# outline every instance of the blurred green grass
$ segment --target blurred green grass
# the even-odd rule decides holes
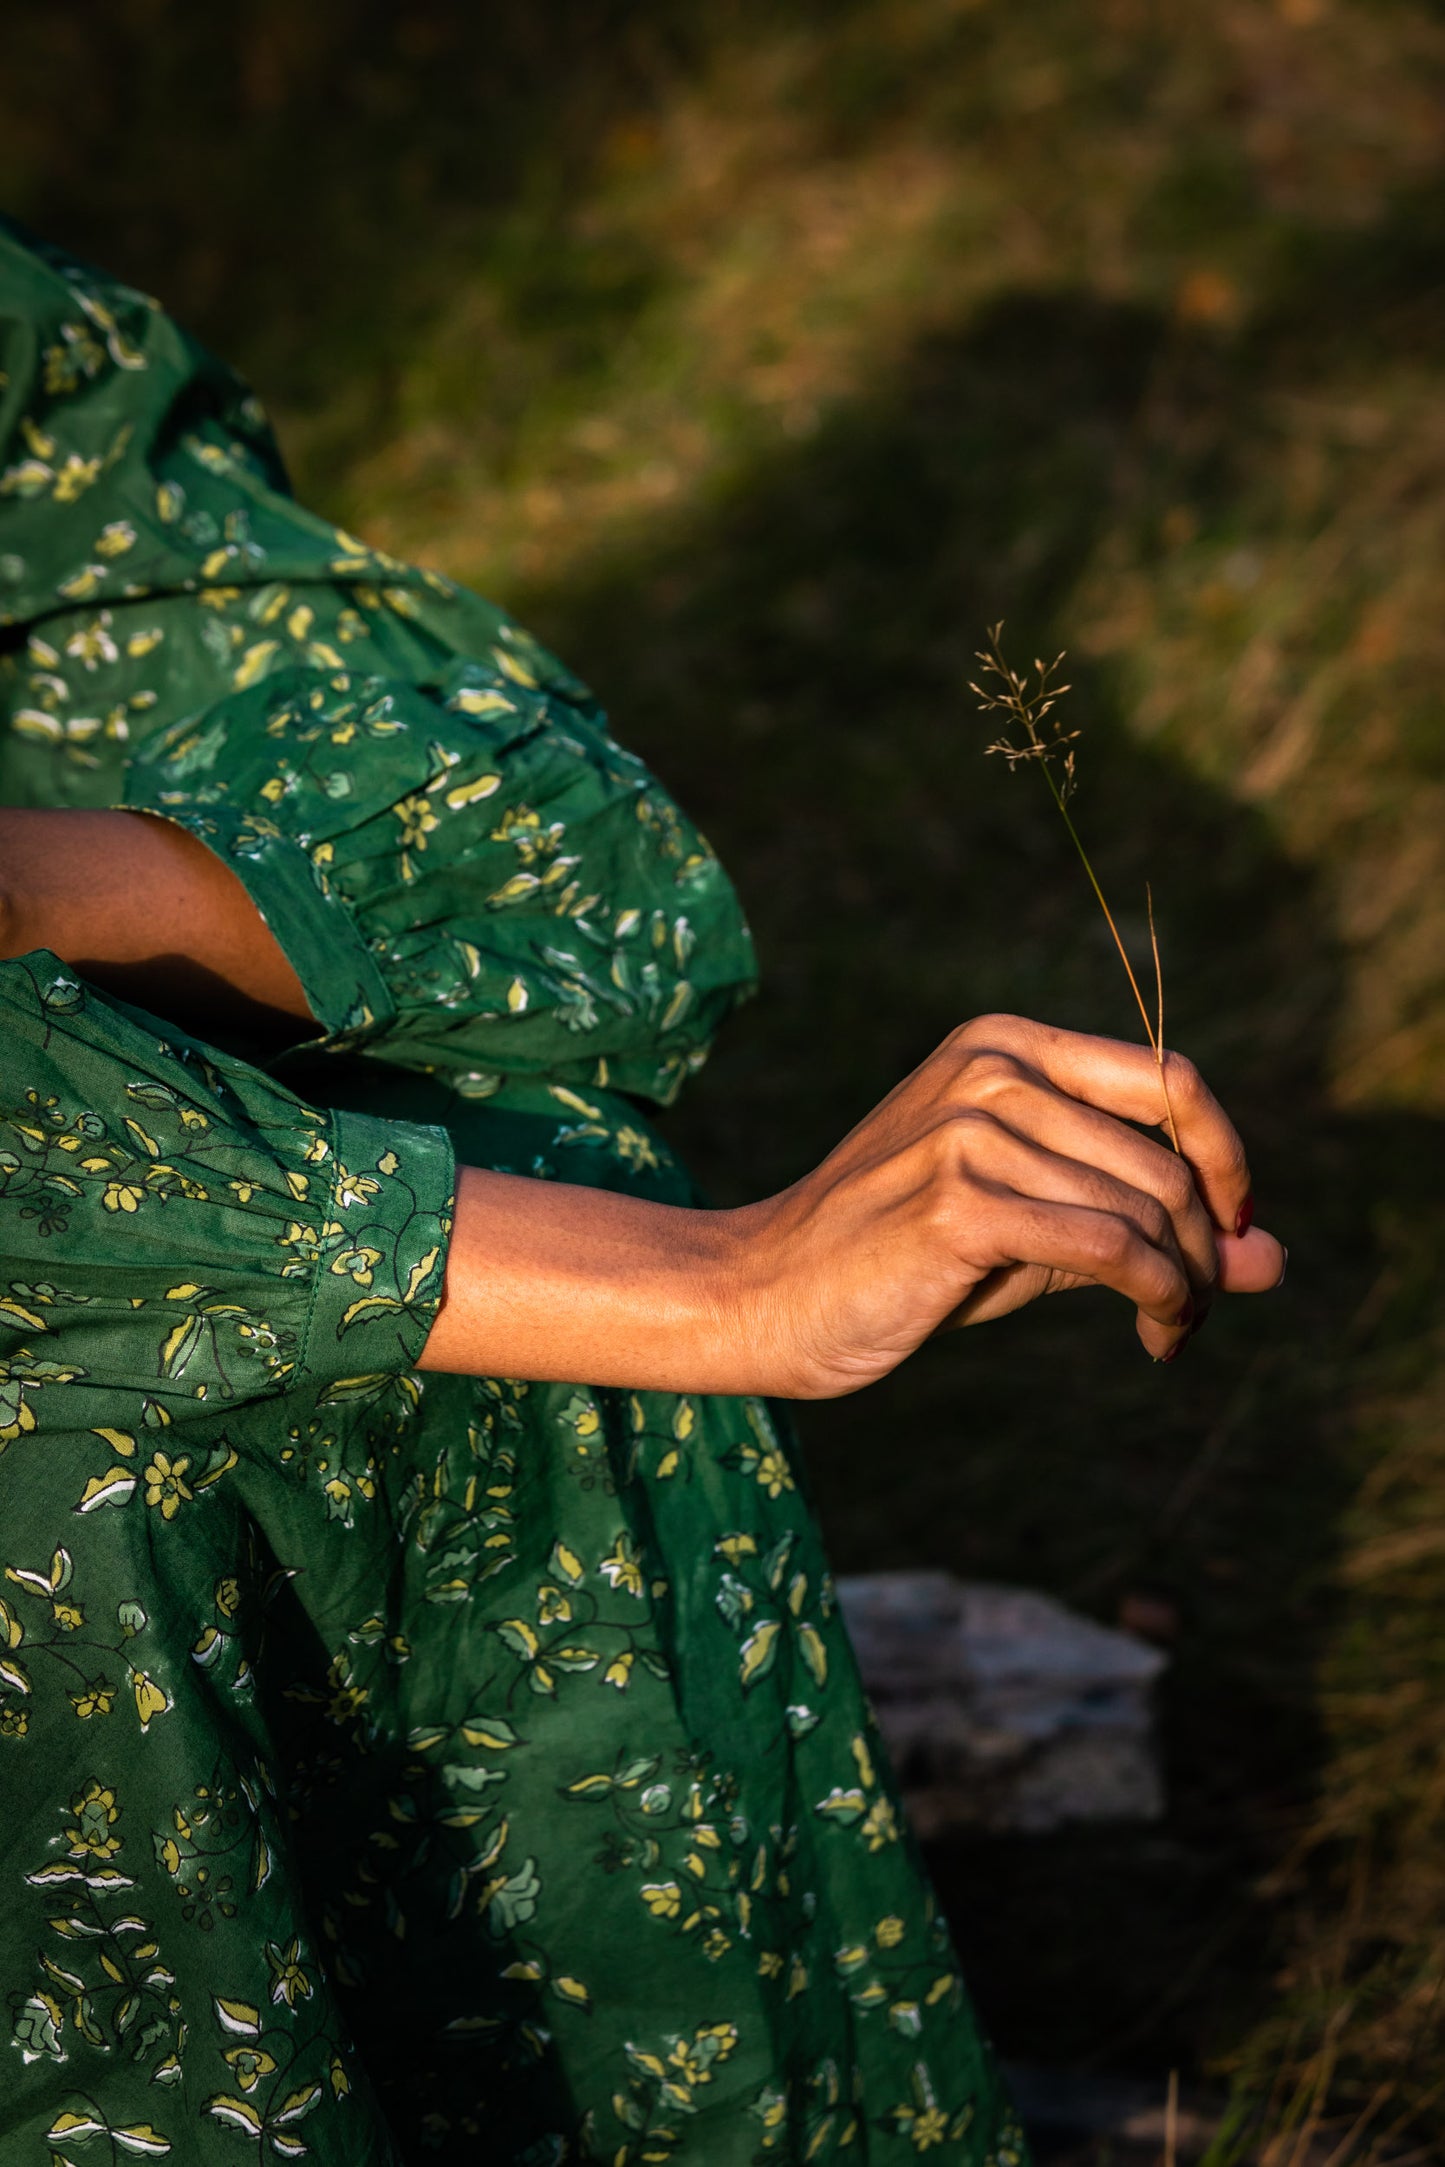
[[[1373,2127],[1440,2144],[1445,1910],[1441,1312],[1445,1175],[1445,722],[1442,717],[1445,24],[1424,0],[862,0],[554,5],[256,0],[223,16],[165,0],[57,1],[9,27],[0,103],[0,193],[11,212],[147,286],[249,372],[276,416],[302,492],[352,526],[505,598],[580,670],[722,849],[753,916],[766,978],[674,1123],[719,1198],[756,1194],[800,1174],[963,1014],[999,1006],[1131,1034],[1128,993],[1041,791],[988,762],[966,683],[982,625],[1002,615],[1022,651],[1068,649],[1085,742],[1078,812],[1110,893],[1137,931],[1146,876],[1159,899],[1173,1037],[1199,1057],[1249,1137],[1263,1216],[1292,1246],[1290,1285],[1272,1303],[1217,1318],[1176,1371],[1143,1364],[1118,1306],[1083,1297],[926,1352],[884,1387],[804,1416],[818,1497],[841,1568],[931,1564],[1047,1585],[1107,1618],[1131,1589],[1166,1594],[1183,1621],[1165,1698],[1172,1806],[1164,1827],[942,1850],[934,1862],[986,2013],[1015,2058],[1231,2078],[1284,2128],[1309,2111],[1340,2126],[1384,2088]]]

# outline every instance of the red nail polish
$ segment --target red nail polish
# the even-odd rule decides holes
[[[1248,1230],[1252,1224],[1254,1216],[1254,1198],[1251,1191],[1246,1197],[1238,1213],[1234,1229],[1236,1237],[1242,1237]]]
[[[1177,1360],[1189,1343],[1187,1337],[1178,1341],[1169,1351],[1162,1355],[1154,1358],[1157,1362],[1166,1363],[1171,1363]]]
[[[1186,1301],[1174,1320],[1175,1327],[1182,1329],[1192,1324],[1195,1318],[1195,1307],[1191,1297]]]

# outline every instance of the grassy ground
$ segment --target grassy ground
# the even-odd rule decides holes
[[[277,415],[303,491],[354,526],[509,600],[604,693],[622,731],[703,819],[750,904],[767,983],[676,1117],[677,1134],[723,1199],[797,1175],[962,1014],[997,1005],[1129,1033],[1128,995],[1035,779],[985,762],[965,683],[983,623],[1005,616],[1022,653],[1069,647],[1085,767],[1077,814],[1136,934],[1146,876],[1160,904],[1174,1037],[1201,1058],[1252,1142],[1263,1218],[1292,1245],[1290,1286],[1271,1304],[1217,1319],[1176,1370],[1144,1364],[1116,1307],[1084,1297],[927,1352],[882,1388],[806,1416],[805,1433],[837,1562],[849,1570],[914,1563],[1030,1580],[1109,1618],[1131,1591],[1166,1595],[1183,1622],[1164,1702],[1173,1807],[1164,1827],[945,1851],[934,1861],[990,2023],[1015,2058],[1234,2082],[1284,2129],[1361,2112],[1435,2157],[1445,2141],[1445,1723],[1445,1358],[1445,721],[1441,714],[1445,300],[1435,277],[1445,224],[1445,27],[1425,0],[849,0],[636,5],[257,0],[233,16],[165,0],[59,1],[10,29],[0,105],[0,191],[14,212],[149,285],[250,372]]]

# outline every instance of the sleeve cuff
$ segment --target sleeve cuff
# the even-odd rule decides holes
[[[123,809],[147,813],[182,827],[207,845],[240,880],[300,981],[311,1012],[327,1038],[327,1051],[347,1050],[385,1031],[395,1018],[396,1006],[384,977],[346,903],[327,889],[324,869],[300,844],[262,817],[222,803],[198,806],[177,792],[177,804],[167,804],[164,793],[129,792]]]
[[[318,1260],[303,1366],[313,1379],[330,1384],[334,1398],[350,1386],[360,1395],[380,1378],[415,1368],[441,1303],[456,1186],[453,1148],[445,1130],[379,1120],[359,1113],[332,1115],[329,1194],[297,1204],[323,1221],[317,1228]]]

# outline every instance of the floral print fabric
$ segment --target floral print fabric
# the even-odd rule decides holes
[[[318,1028],[268,1073],[104,998],[43,954],[0,967],[0,1964],[13,2033],[0,2094],[0,2162],[370,2162],[939,2161],[1014,2167],[1024,2153],[897,1808],[786,1430],[763,1403],[414,1373],[444,1274],[453,1159],[685,1202],[694,1192],[635,1099],[670,1099],[753,972],[745,925],[713,855],[564,669],[490,605],[368,550],[294,506],[255,402],[148,302],[49,251],[0,234],[1,797],[12,804],[130,804],[185,823],[235,866],[300,973]]]

